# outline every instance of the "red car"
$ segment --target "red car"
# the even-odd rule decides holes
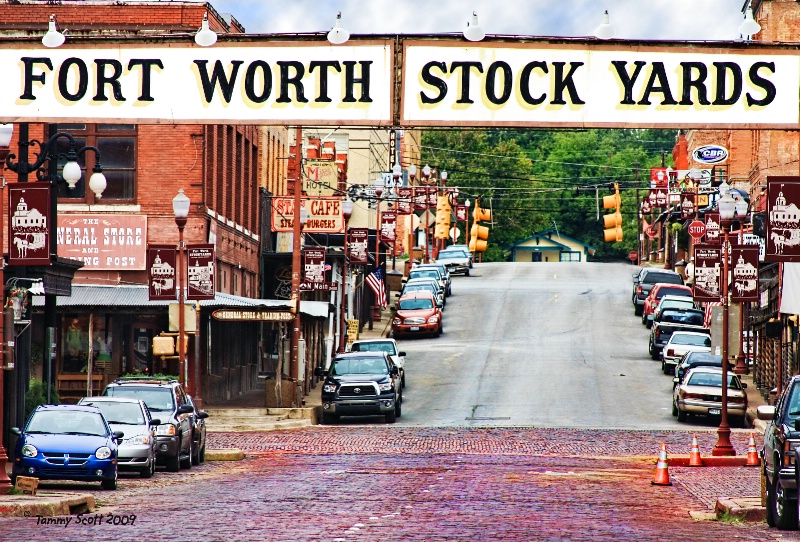
[[[398,338],[405,335],[426,335],[439,336],[442,332],[442,313],[433,294],[427,291],[413,291],[401,296],[398,300],[396,307],[396,312],[392,322],[392,329],[393,337]]]
[[[658,283],[653,286],[644,302],[642,314],[642,324],[647,326],[648,317],[654,313],[661,299],[667,295],[692,297],[692,289],[688,286],[679,285],[668,283]]]

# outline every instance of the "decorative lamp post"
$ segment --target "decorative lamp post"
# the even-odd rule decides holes
[[[721,227],[724,235],[721,254],[723,266],[721,281],[722,306],[723,310],[722,351],[722,377],[721,418],[718,430],[718,440],[712,451],[712,456],[732,456],[736,454],[730,439],[730,428],[728,422],[728,378],[729,344],[728,336],[729,330],[729,309],[728,280],[730,247],[729,240],[729,231],[734,218],[736,203],[729,193],[729,186],[723,182],[719,188],[721,197],[718,201]]]
[[[196,386],[194,381],[190,387],[187,382],[185,342],[184,285],[185,266],[184,261],[185,246],[184,239],[184,228],[187,222],[188,213],[190,209],[190,199],[185,194],[182,187],[172,201],[175,220],[179,233],[177,271],[178,301],[178,336],[179,380],[186,387],[190,394],[193,394]]]
[[[3,445],[3,436],[5,435],[4,424],[4,395],[3,391],[4,387],[4,360],[0,357],[0,495],[6,494],[12,487],[11,482],[6,472],[6,464],[8,460],[7,453]],[[13,124],[0,124],[0,178],[3,186],[5,183],[2,173],[4,166],[4,162],[10,151],[10,144],[13,133]],[[4,325],[0,319],[0,352],[0,356],[4,353],[6,340],[8,339],[3,336]],[[4,283],[4,258],[0,258],[0,284]],[[0,216],[5,216],[5,211],[2,204],[2,194],[0,194]],[[0,247],[4,246],[3,241],[3,234],[2,227],[0,227]]]
[[[341,306],[340,310],[341,318],[341,329],[337,351],[339,353],[345,352],[346,340],[345,336],[347,328],[346,311],[347,290],[348,282],[348,259],[349,255],[348,236],[348,222],[352,214],[354,207],[354,202],[348,198],[342,202],[342,209],[344,221],[344,239],[343,243],[344,249],[344,253],[342,277],[342,283]]]
[[[748,367],[746,362],[745,349],[745,323],[744,312],[745,304],[741,301],[739,313],[739,327],[740,345],[739,352],[734,370],[735,373],[740,375],[748,373]],[[740,225],[741,230],[743,224],[749,208],[747,201],[744,198],[740,197],[735,200],[735,213]]]
[[[408,244],[408,251],[409,259],[413,262],[414,259],[412,250],[415,245],[413,238],[414,234],[413,222],[409,221]],[[416,183],[417,167],[413,163],[408,167],[409,183],[410,186],[414,186]],[[413,205],[413,196],[412,199],[412,214],[414,214]]]
[[[470,204],[471,204],[469,199],[465,199],[464,204],[466,208],[466,212],[465,235],[465,243],[469,243],[470,230],[469,229],[469,220],[470,212],[469,214]]]
[[[424,262],[427,263],[429,262],[429,238],[427,212],[426,214],[424,228]],[[429,184],[432,172],[429,165],[425,165],[422,169],[423,179],[424,177],[423,184],[427,185]]]

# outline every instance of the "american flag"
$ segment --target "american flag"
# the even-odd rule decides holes
[[[375,294],[377,302],[380,303],[382,309],[387,308],[386,294],[385,290],[383,273],[381,268],[378,268],[368,275],[365,280]]]

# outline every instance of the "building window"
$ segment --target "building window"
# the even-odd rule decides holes
[[[87,145],[96,147],[100,153],[103,172],[107,180],[107,186],[102,195],[102,201],[127,202],[133,201],[136,196],[136,146],[137,134],[136,125],[130,124],[57,124],[56,130],[70,133],[75,139],[78,150]],[[78,162],[82,169],[82,176],[73,190],[64,184],[59,184],[58,191],[59,198],[75,202],[95,203],[97,198],[87,187],[87,170],[91,174],[96,162],[96,154],[90,150],[79,156]],[[66,138],[60,138],[58,142],[59,153],[65,153],[70,146]],[[59,160],[59,174],[67,160],[62,156]]]
[[[560,262],[581,262],[581,252],[560,252]]]

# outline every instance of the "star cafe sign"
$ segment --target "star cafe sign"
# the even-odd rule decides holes
[[[302,198],[301,204],[309,214],[305,223],[302,227],[303,233],[344,233],[344,220],[341,205],[342,200],[338,197],[319,197],[317,198]],[[272,232],[294,232],[294,198],[273,198],[272,219]]]
[[[454,127],[537,126],[596,128],[647,127],[799,129],[800,125],[800,67],[792,44],[719,43],[611,43],[585,39],[553,39],[529,37],[524,40],[490,38],[474,45],[452,35],[377,38],[355,36],[340,47],[298,36],[226,35],[225,43],[201,50],[182,37],[124,37],[78,43],[46,51],[33,38],[0,41],[0,65],[4,84],[0,86],[0,122],[118,122],[192,124],[204,123],[298,125]]]

